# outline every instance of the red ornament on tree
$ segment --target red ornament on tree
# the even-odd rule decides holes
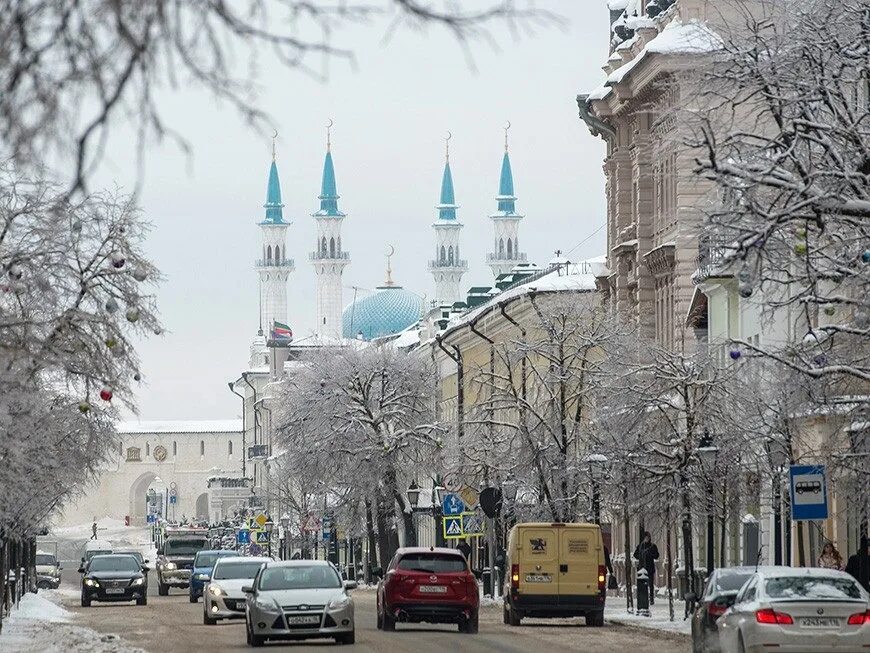
[[[100,398],[104,401],[111,401],[113,394],[112,389],[108,386],[104,386],[100,392]]]

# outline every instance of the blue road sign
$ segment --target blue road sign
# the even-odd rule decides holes
[[[446,495],[443,500],[442,511],[444,515],[460,515],[466,510],[465,503],[458,494],[451,493]]]
[[[240,529],[237,534],[237,542],[240,544],[250,544],[250,531],[246,529]]]
[[[156,515],[154,514],[148,514],[146,517],[146,523],[155,523],[156,521]]]
[[[266,531],[262,530],[257,530],[259,531],[255,531],[256,539],[256,544],[267,544],[270,539],[270,533]]]
[[[177,502],[177,496],[173,495],[170,495],[169,498],[169,504],[176,504]]]
[[[463,522],[463,517],[461,514],[457,516],[449,516],[443,518],[443,534],[445,539],[458,539],[464,537]]]
[[[824,465],[792,465],[789,472],[792,519],[796,521],[807,520],[824,520],[828,518],[827,492],[825,469]]]

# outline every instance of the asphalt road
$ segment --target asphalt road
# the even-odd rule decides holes
[[[385,633],[375,628],[375,597],[373,591],[360,590],[353,592],[356,607],[356,644],[348,650],[405,653],[439,653],[447,651],[474,651],[523,652],[551,650],[566,651],[629,651],[646,650],[658,653],[685,653],[691,649],[688,640],[676,635],[662,634],[607,623],[603,628],[586,628],[579,619],[563,620],[524,620],[522,627],[512,628],[503,624],[500,610],[496,607],[488,607],[481,611],[480,632],[474,635],[459,634],[456,627],[399,624],[395,633]],[[128,643],[153,653],[188,652],[192,650],[227,651],[248,650],[245,640],[243,621],[221,622],[215,626],[202,625],[202,603],[190,604],[186,591],[173,589],[168,597],[158,597],[152,571],[148,605],[95,603],[89,608],[81,608],[76,592],[80,578],[71,564],[63,572],[64,605],[77,614],[76,623],[106,634],[116,634]],[[266,650],[318,651],[335,645],[332,640],[315,640],[302,643],[269,643]]]

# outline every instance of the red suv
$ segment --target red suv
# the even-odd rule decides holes
[[[461,633],[478,633],[479,607],[479,593],[477,581],[461,553],[455,549],[414,547],[399,549],[390,564],[383,580],[379,583],[377,597],[377,627],[386,631],[393,631],[397,622],[457,623]]]

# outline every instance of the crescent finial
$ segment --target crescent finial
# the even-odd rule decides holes
[[[331,151],[331,129],[334,124],[334,120],[330,118],[328,124],[326,125],[327,131],[327,151]]]
[[[276,140],[278,135],[278,131],[275,129],[273,129],[272,142],[273,140],[272,147],[272,158],[274,162],[276,158]]]
[[[502,129],[504,129],[505,137],[505,150],[507,153],[508,149],[508,131],[511,127],[511,122],[507,120],[505,127]]]
[[[447,135],[445,139],[446,157],[446,159],[449,163],[449,141],[450,141],[452,137],[452,133],[451,131],[447,131]]]

